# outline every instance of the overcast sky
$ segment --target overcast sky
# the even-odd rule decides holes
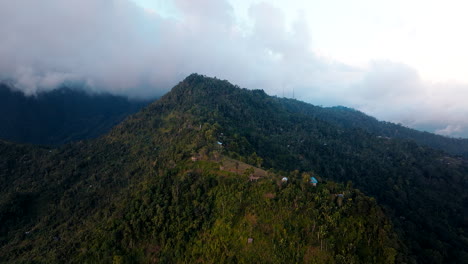
[[[5,0],[0,2],[0,80],[6,81],[28,94],[54,89],[64,83],[84,85],[95,91],[104,91],[132,97],[150,97],[164,93],[189,74],[195,72],[228,80],[242,87],[264,90],[271,95],[292,97],[293,91],[296,99],[323,106],[342,105],[355,108],[381,119],[446,135],[468,137],[468,62],[467,5],[464,1],[398,0],[329,0],[325,1],[273,0],[268,1],[248,0],[117,0]]]

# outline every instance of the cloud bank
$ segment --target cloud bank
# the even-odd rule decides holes
[[[464,118],[468,111],[462,98],[468,98],[467,85],[455,83],[427,83],[419,77],[417,71],[403,64],[386,61],[371,62],[368,67],[356,67],[331,60],[314,52],[309,28],[304,18],[305,14],[299,14],[293,23],[287,22],[281,10],[265,2],[252,5],[247,13],[251,22],[249,29],[239,27],[229,2],[222,0],[172,0],[180,15],[176,18],[166,18],[154,10],[145,10],[129,0],[16,0],[0,2],[0,80],[8,82],[28,95],[57,88],[63,84],[79,84],[97,92],[105,92],[132,97],[150,97],[162,94],[190,73],[196,72],[225,79],[247,88],[263,89],[270,94],[295,98],[320,105],[333,105],[340,104],[353,107],[382,119],[453,136],[468,136],[468,121]]]

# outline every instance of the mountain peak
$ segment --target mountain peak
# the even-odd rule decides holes
[[[164,105],[164,108],[173,107],[172,109],[187,110],[195,105],[202,106],[206,108],[216,109],[216,106],[225,104],[230,105],[230,101],[242,98],[246,102],[255,103],[256,99],[265,98],[269,96],[262,90],[251,90],[234,85],[228,81],[219,79],[215,77],[209,77],[195,73],[193,73],[185,78],[185,79],[172,88],[171,91],[164,96],[159,101],[155,102],[155,105]]]
[[[215,77],[210,77],[195,73],[193,73],[188,76],[181,82],[170,91],[171,91],[190,90],[188,91],[202,90],[216,93],[217,91],[222,90],[240,88],[230,83],[226,80],[222,80]]]
[[[202,90],[213,93],[219,95],[226,94],[230,92],[234,92],[235,90],[239,90],[250,91],[254,93],[264,94],[266,97],[266,93],[261,89],[250,89],[242,88],[237,85],[231,83],[227,80],[218,79],[217,77],[211,77],[203,75],[197,73],[193,73],[188,76],[181,82],[170,91],[185,90]]]

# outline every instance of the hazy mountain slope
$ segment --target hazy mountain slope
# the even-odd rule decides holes
[[[396,124],[378,120],[359,111],[341,106],[335,107],[318,107],[295,100],[287,99],[282,101],[286,107],[296,112],[300,112],[325,121],[338,125],[351,128],[359,128],[371,133],[384,137],[398,138],[412,140],[419,144],[442,150],[454,155],[461,155],[468,159],[468,139],[464,139],[452,138],[412,129]]]
[[[27,97],[21,92],[13,91],[5,85],[0,84],[0,130],[0,138],[7,140],[18,142],[40,144],[61,144],[82,139],[93,138],[106,133],[114,126],[120,122],[127,116],[138,111],[150,101],[130,101],[123,97],[102,94],[98,95],[90,95],[80,90],[64,88],[45,93],[41,93],[34,97]]]
[[[0,170],[2,179],[0,189],[0,262],[15,263],[64,263],[146,263],[150,262],[179,263],[206,262],[210,263],[231,262],[272,263],[287,262],[332,263],[347,261],[354,263],[394,263],[397,253],[400,260],[406,257],[399,249],[400,243],[392,229],[392,225],[372,198],[367,197],[353,187],[322,180],[317,188],[307,183],[307,174],[302,175],[297,172],[271,173],[255,182],[249,182],[249,171],[238,174],[221,170],[225,149],[216,142],[221,137],[219,124],[211,122],[213,111],[200,115],[174,107],[176,93],[172,93],[121,123],[105,136],[98,139],[65,145],[57,149],[44,149],[31,146],[0,142]],[[291,179],[286,185],[279,182],[284,175]],[[197,155],[201,160],[194,162],[189,158]],[[249,237],[254,239],[252,244],[246,243]]]

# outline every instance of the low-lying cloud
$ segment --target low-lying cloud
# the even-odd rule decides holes
[[[450,83],[441,84],[427,83],[419,77],[417,71],[403,64],[386,61],[376,61],[364,68],[351,66],[319,56],[312,48],[310,32],[303,14],[299,14],[293,23],[287,23],[281,10],[267,3],[251,5],[248,15],[252,23],[249,29],[239,27],[228,2],[223,0],[173,0],[180,14],[177,18],[167,18],[154,11],[145,10],[129,0],[16,0],[0,2],[0,79],[29,95],[57,88],[63,84],[79,84],[97,92],[105,92],[139,98],[156,96],[166,92],[179,81],[189,74],[195,72],[228,80],[243,87],[263,89],[270,94],[291,97],[321,105],[334,105],[339,104],[354,107],[382,119],[453,136],[468,136],[468,121],[465,117],[468,110],[463,101],[468,96],[467,85]]]
[[[349,99],[345,102],[363,111],[384,120],[402,124],[407,126],[448,136],[461,137],[468,137],[468,121],[466,117],[468,113],[468,105],[464,102],[468,96],[468,85],[455,82],[445,82],[433,83],[422,80],[415,70],[405,65],[389,62],[378,62],[372,64],[369,70],[361,81],[355,83],[349,90]]]

